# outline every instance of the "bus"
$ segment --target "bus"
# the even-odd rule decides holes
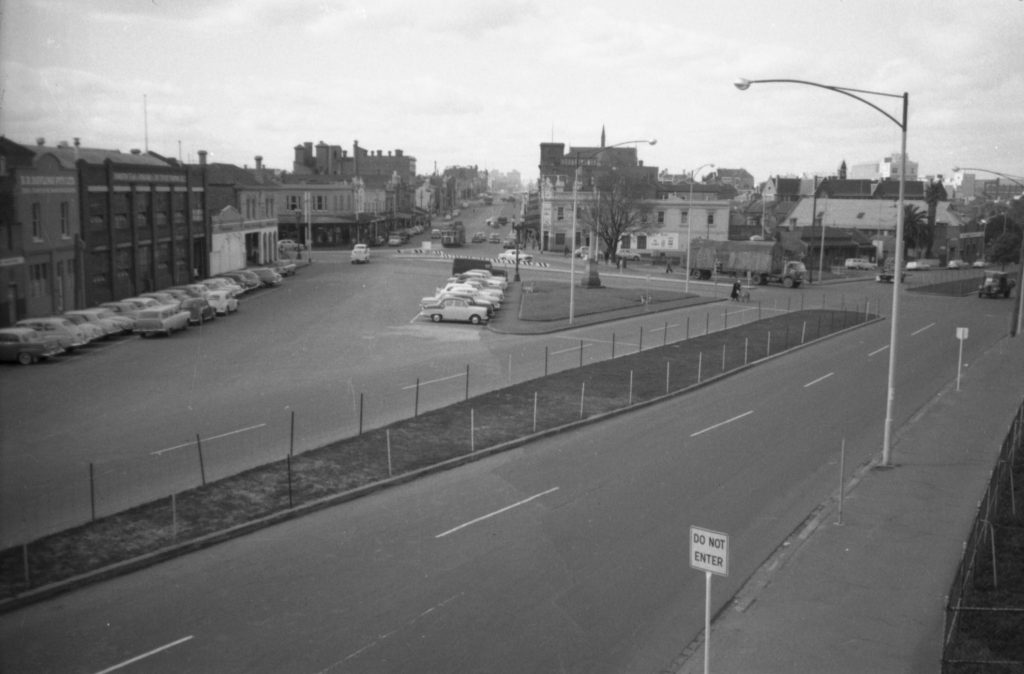
[[[461,247],[465,242],[465,233],[462,221],[454,221],[446,224],[441,230],[441,242],[444,247]]]

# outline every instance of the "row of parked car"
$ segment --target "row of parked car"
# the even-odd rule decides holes
[[[448,278],[444,286],[437,288],[434,296],[421,298],[419,316],[429,318],[432,322],[455,321],[476,324],[486,323],[501,307],[507,282],[504,276],[493,274],[487,269],[469,269],[458,275]]]
[[[66,311],[61,315],[21,319],[12,327],[0,329],[0,361],[16,362],[25,365],[83,347],[94,341],[132,334],[148,337],[161,334],[166,335],[234,313],[238,309],[240,296],[257,288],[279,285],[284,277],[295,273],[295,263],[284,260],[268,266],[223,273],[209,279],[103,303],[96,307]]]

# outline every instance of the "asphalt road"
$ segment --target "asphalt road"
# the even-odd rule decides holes
[[[676,400],[557,437],[318,514],[0,617],[0,642],[20,648],[2,648],[0,671],[99,672],[140,657],[122,671],[173,672],[381,672],[482,671],[657,672],[702,629],[704,577],[686,564],[688,526],[695,525],[730,533],[730,576],[714,581],[713,600],[719,607],[788,534],[839,485],[839,447],[845,439],[847,473],[879,451],[883,423],[889,323],[881,322],[786,356]],[[965,363],[1006,331],[1005,303],[911,295],[904,301],[896,405],[897,428],[955,377],[957,357],[956,327],[970,327]],[[599,345],[613,325],[576,331]],[[884,293],[869,284],[843,292]]]

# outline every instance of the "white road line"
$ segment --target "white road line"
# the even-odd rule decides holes
[[[834,375],[834,371],[816,379],[804,385],[804,388],[808,388]]]
[[[420,386],[441,382],[457,378],[463,378],[466,376],[465,372],[456,374],[431,380],[418,382]],[[401,390],[408,390],[415,389],[417,385],[415,384],[403,386]]]
[[[871,357],[880,353],[887,350],[889,348],[889,344],[884,346],[868,354],[868,357]]]
[[[150,651],[98,672],[95,674],[107,674],[122,668],[163,651],[193,639],[194,637],[190,635]]]
[[[256,425],[208,437],[201,439],[209,441],[222,438],[260,428],[265,427],[266,423],[262,423]],[[193,441],[155,451],[150,453],[152,455],[158,455],[175,450],[193,446],[197,443]]]
[[[550,352],[550,355],[559,355],[563,353],[578,352],[580,347],[577,343],[577,346]],[[584,342],[583,348],[588,348],[592,346],[592,344]]]
[[[911,336],[915,336],[929,329],[935,325],[934,321],[933,323],[927,325],[912,333],[911,332]]]
[[[485,520],[500,514],[558,490],[560,487],[555,487],[534,495],[505,507],[462,524],[435,536],[435,538],[441,538],[467,527]]]
[[[691,434],[690,437],[695,437],[730,423],[754,413],[752,410],[746,412],[698,431]]]

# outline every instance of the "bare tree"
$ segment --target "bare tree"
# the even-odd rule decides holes
[[[593,183],[597,198],[584,209],[583,220],[604,246],[613,256],[617,255],[618,245],[624,235],[644,223],[652,208],[649,200],[654,194],[653,186],[644,175],[618,168],[598,176]]]

